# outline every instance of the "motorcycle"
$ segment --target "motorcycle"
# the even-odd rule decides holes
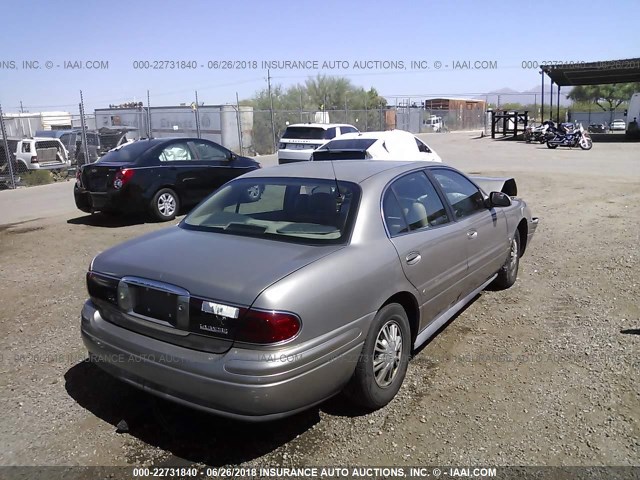
[[[546,143],[548,148],[553,149],[557,148],[559,146],[572,148],[578,146],[584,150],[590,150],[593,144],[589,133],[584,130],[582,124],[578,124],[577,128],[574,124],[567,123],[563,124],[556,128],[553,122],[549,122],[548,128],[545,134]]]
[[[524,133],[524,139],[526,143],[538,142],[539,143],[546,143],[545,134],[548,128],[547,121],[542,124],[534,127],[530,126],[527,126]]]

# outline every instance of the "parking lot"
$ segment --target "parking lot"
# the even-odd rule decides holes
[[[540,227],[521,264],[518,282],[506,292],[485,291],[413,357],[401,392],[386,408],[362,415],[339,396],[292,418],[258,426],[221,419],[160,400],[115,380],[87,362],[79,331],[79,313],[86,296],[84,275],[92,258],[99,252],[131,237],[170,226],[137,219],[87,215],[74,208],[73,181],[0,193],[0,397],[4,410],[0,423],[0,465],[187,465],[192,463],[301,466],[306,465],[633,465],[640,456],[639,362],[640,347],[639,266],[640,143],[594,143],[593,150],[567,149],[548,150],[546,146],[478,138],[476,132],[420,135],[448,163],[468,173],[516,177],[521,195],[540,219]],[[276,163],[272,155],[258,158],[266,168]],[[117,425],[125,419],[129,431],[117,433]]]

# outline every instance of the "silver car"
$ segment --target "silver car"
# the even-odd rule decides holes
[[[122,380],[164,398],[221,415],[248,420],[271,420],[306,409],[344,390],[352,400],[369,409],[381,408],[393,398],[403,383],[411,351],[422,344],[489,283],[504,289],[516,282],[520,257],[526,252],[538,223],[523,200],[514,197],[517,188],[513,179],[472,178],[437,162],[359,161],[305,162],[250,172],[222,186],[175,226],[137,238],[99,254],[92,262],[86,279],[90,296],[81,313],[81,335],[93,361]],[[259,186],[259,198],[247,194]]]

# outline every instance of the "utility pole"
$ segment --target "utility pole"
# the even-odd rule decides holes
[[[197,138],[201,138],[200,122],[199,117],[199,107],[198,94],[196,89],[195,94],[195,114],[196,128]]]
[[[89,153],[87,139],[87,134],[86,136],[87,129],[85,121],[85,115],[83,95],[82,90],[80,90],[80,103],[81,125],[82,131],[81,135],[83,148],[84,160],[84,164],[90,163]],[[76,165],[76,169],[80,166]]]
[[[15,180],[15,176],[16,172],[13,171],[12,156],[9,148],[2,110],[1,104],[0,106],[0,133],[2,136],[5,155],[7,161],[9,173],[11,180],[11,185],[14,190],[16,187]]]
[[[239,99],[238,92],[236,92],[236,100],[237,118],[238,138],[239,142],[240,154],[242,157],[244,154],[243,140],[242,131],[242,127],[241,112],[239,103]]]
[[[267,79],[268,83],[268,91],[270,102],[270,116],[271,120],[272,134],[273,151],[275,154],[277,150],[276,147],[276,141],[277,143],[276,137],[274,120],[273,101],[271,89],[271,82],[270,71],[268,68],[268,75]]]
[[[21,102],[20,100],[20,107],[21,113],[24,113],[23,104],[22,100]]]
[[[147,92],[147,138],[151,140],[151,134],[152,130],[151,125],[150,101],[150,93],[148,89]]]

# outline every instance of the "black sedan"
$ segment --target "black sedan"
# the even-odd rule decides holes
[[[591,133],[606,133],[608,129],[606,125],[607,124],[599,123],[590,123],[588,127],[588,132]]]
[[[82,211],[92,213],[97,211],[117,213],[151,213],[157,220],[166,221],[173,219],[183,206],[195,205],[212,192],[228,181],[252,170],[260,168],[260,164],[252,159],[239,156],[218,144],[211,141],[195,138],[157,138],[129,143],[110,151],[95,163],[86,165],[78,172],[74,193],[76,205]],[[261,192],[257,191],[252,193],[259,197]]]

